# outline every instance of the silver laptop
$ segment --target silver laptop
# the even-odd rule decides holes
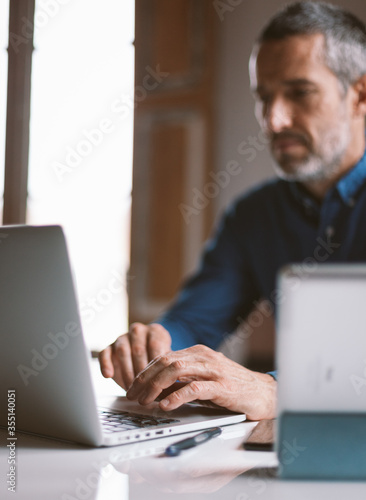
[[[236,423],[245,420],[245,416],[221,409],[214,409],[185,405],[180,409],[167,413],[159,410],[157,402],[145,407],[124,398],[112,398],[110,406],[97,407],[90,371],[90,357],[85,347],[64,235],[60,226],[35,227],[25,226],[5,226],[0,228],[0,388],[3,402],[8,394],[16,419],[16,430],[23,431],[94,446],[107,446],[128,443]],[[1,411],[0,426],[8,427],[6,412]]]
[[[308,479],[321,478],[365,479],[366,475],[366,264],[315,264],[311,267],[299,264],[286,266],[279,274],[278,286],[280,301],[277,313],[278,416],[277,449],[281,465],[280,472],[283,477]]]

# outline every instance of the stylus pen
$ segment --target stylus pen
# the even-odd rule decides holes
[[[170,456],[177,456],[183,451],[195,447],[200,444],[204,443],[213,438],[220,435],[222,432],[222,428],[216,427],[207,430],[194,436],[175,443],[166,448],[165,455]]]

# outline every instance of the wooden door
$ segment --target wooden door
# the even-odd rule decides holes
[[[130,321],[148,322],[154,319],[173,297],[183,278],[195,267],[199,253],[211,227],[213,210],[212,202],[215,192],[209,188],[212,181],[215,128],[214,98],[215,92],[215,73],[217,54],[217,36],[219,19],[208,0],[136,0],[136,23],[135,46],[136,53],[135,86],[134,163],[132,206],[130,291]]]

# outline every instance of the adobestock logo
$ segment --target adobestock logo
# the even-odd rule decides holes
[[[95,498],[95,493],[99,486],[101,479],[109,479],[112,475],[115,469],[112,464],[105,461],[99,462],[92,462],[91,466],[93,470],[88,473],[85,478],[77,477],[75,481],[74,495],[70,495],[66,493],[62,494],[61,500],[85,500],[89,498]]]
[[[66,153],[64,162],[53,162],[52,167],[59,181],[62,182],[65,174],[71,173],[82,163],[83,159],[91,155],[97,146],[98,147],[103,143],[105,136],[111,134],[115,129],[112,120],[105,118],[99,121],[99,125],[95,128],[89,130],[85,129],[82,132],[82,139],[80,139],[74,147],[66,146]]]
[[[234,11],[235,7],[236,7],[243,3],[243,0],[214,0],[213,2],[213,6],[221,22],[224,21],[224,15],[228,12],[230,13]]]
[[[114,269],[110,271],[112,276],[108,281],[105,287],[101,288],[94,296],[90,296],[81,302],[80,307],[80,315],[85,324],[89,324],[94,321],[97,315],[103,312],[112,302],[114,297],[120,294],[122,291],[127,289],[127,282],[135,278],[132,276],[126,275]]]
[[[189,224],[192,216],[197,215],[208,206],[210,200],[217,197],[222,189],[225,189],[230,183],[232,176],[237,176],[242,172],[242,168],[237,161],[231,161],[227,163],[225,170],[216,173],[211,171],[209,174],[213,181],[205,184],[202,191],[196,188],[193,188],[192,206],[182,203],[178,207],[186,224]]]
[[[97,125],[89,129],[82,130],[78,141],[71,146],[66,146],[66,153],[62,161],[52,161],[51,167],[60,183],[64,181],[65,177],[73,173],[84,161],[88,157],[96,151],[104,142],[107,136],[118,130],[118,124],[132,114],[134,110],[140,103],[146,99],[150,92],[154,91],[169,75],[169,73],[161,70],[159,63],[153,68],[147,65],[145,68],[145,74],[142,80],[142,85],[135,86],[133,95],[126,94],[112,101],[108,113],[110,117],[107,116],[101,119]]]
[[[217,172],[211,171],[209,175],[212,181],[206,183],[200,191],[197,187],[192,189],[192,201],[190,205],[183,203],[178,204],[178,208],[181,213],[186,224],[190,223],[193,216],[197,216],[209,205],[210,201],[218,196],[222,190],[226,189],[233,177],[237,177],[244,171],[244,167],[235,160],[231,160],[226,163],[225,168]],[[249,136],[237,146],[237,151],[248,164],[253,162],[257,157],[258,153],[263,152],[270,141],[267,136],[263,131],[259,131],[257,136]]]
[[[297,438],[293,438],[292,444],[285,440],[281,443],[282,445],[280,448],[279,459],[280,463],[284,465],[290,465],[299,457],[301,453],[307,450],[307,447],[301,446],[297,443]]]
[[[356,374],[352,374],[350,377],[350,381],[352,385],[358,396],[359,396],[364,392],[365,396],[366,394],[366,359],[364,360],[365,366],[363,373],[363,376]]]
[[[21,19],[22,22],[21,33],[10,33],[9,38],[9,44],[17,55],[19,52],[19,47],[24,44],[27,44],[32,39],[33,33],[36,29],[42,29],[48,25],[49,21],[59,13],[61,6],[68,4],[72,0],[37,0],[37,9],[34,18],[34,22],[31,21],[24,16]]]

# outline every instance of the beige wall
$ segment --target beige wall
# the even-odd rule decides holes
[[[253,41],[269,17],[282,6],[289,2],[281,0],[242,0],[225,0],[227,6],[234,5],[228,10],[222,13],[221,20],[220,68],[217,89],[218,137],[217,145],[216,164],[212,167],[218,170],[224,169],[228,161],[238,161],[242,168],[242,175],[232,178],[228,186],[221,190],[219,196],[213,201],[216,213],[220,212],[225,205],[234,197],[260,181],[274,175],[272,169],[267,148],[263,150],[256,150],[256,159],[248,161],[252,155],[238,153],[238,146],[244,141],[248,142],[249,137],[258,137],[259,127],[254,116],[254,102],[249,90],[248,63]],[[366,21],[366,9],[364,0],[333,1],[337,5],[343,6]],[[257,143],[262,146],[261,142]]]

